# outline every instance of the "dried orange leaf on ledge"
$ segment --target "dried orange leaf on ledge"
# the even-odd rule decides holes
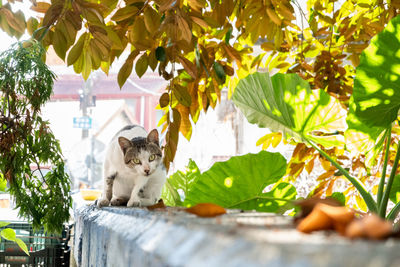
[[[310,198],[302,200],[296,201],[295,204],[301,207],[301,211],[300,215],[295,218],[297,220],[304,218],[310,214],[316,205],[321,204],[319,203],[326,204],[332,206],[341,206],[341,204],[336,200],[331,198],[323,199],[315,197],[311,198]]]
[[[148,211],[149,210],[162,209],[166,209],[166,205],[164,203],[162,199],[161,199],[157,202],[159,203],[153,204],[155,205],[147,206]]]
[[[215,217],[226,213],[226,210],[222,207],[218,205],[211,203],[200,203],[192,207],[188,208],[185,209],[186,212],[194,214],[201,217]]]
[[[354,219],[354,211],[346,207],[337,207],[325,204],[319,203],[313,208],[311,213],[301,221],[297,227],[298,230],[302,232],[309,233],[313,231],[322,230],[326,230],[334,228],[340,233],[344,235],[346,226]]]
[[[332,220],[323,212],[319,209],[318,208],[314,208],[308,216],[301,220],[297,227],[297,230],[305,233],[309,233],[313,231],[322,230],[327,230],[332,228],[333,224]]]
[[[372,239],[381,239],[385,238],[389,236],[393,233],[393,228],[392,223],[381,218],[375,214],[374,213],[359,220],[354,221],[347,227],[346,232],[346,236],[350,238],[355,238],[366,237]]]
[[[355,214],[353,210],[347,207],[336,207],[324,204],[319,204],[315,207],[318,208],[335,222],[344,223],[346,224],[350,222],[354,219],[354,214]]]

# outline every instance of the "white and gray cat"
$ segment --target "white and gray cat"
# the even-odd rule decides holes
[[[143,127],[135,125],[130,125],[125,127],[114,136],[109,145],[106,152],[106,156],[103,168],[104,188],[102,198],[96,203],[99,207],[111,205],[114,206],[127,205],[128,207],[139,206],[147,206],[155,204],[160,199],[162,188],[166,180],[166,172],[162,158],[162,152],[159,143],[158,131],[154,129],[148,134]]]

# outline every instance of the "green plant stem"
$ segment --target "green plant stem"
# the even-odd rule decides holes
[[[387,134],[387,142],[386,147],[385,156],[382,174],[379,185],[378,190],[377,196],[377,200],[378,210],[380,210],[382,199],[383,193],[386,177],[387,166],[391,140],[391,125],[388,129]]]
[[[351,176],[348,172],[333,159],[325,152],[322,150],[310,140],[307,140],[307,142],[323,156],[333,164],[356,188],[359,192],[363,198],[370,212],[377,212],[377,207],[376,203],[372,197],[364,187],[361,181],[360,181],[356,178]]]
[[[400,154],[399,143],[398,146],[395,158],[391,172],[390,176],[385,189],[384,193],[379,210],[379,213],[380,217],[385,218],[386,214],[387,205],[389,198],[390,193],[395,176],[399,161],[400,157]]]
[[[393,221],[396,217],[397,215],[400,211],[400,203],[399,201],[389,213],[386,218],[387,220],[391,220]]]

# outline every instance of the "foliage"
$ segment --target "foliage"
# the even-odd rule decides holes
[[[26,245],[21,239],[16,237],[16,234],[14,230],[10,228],[5,228],[9,223],[0,221],[0,232],[0,237],[4,238],[4,239],[15,242],[28,256],[30,254]],[[5,229],[1,229],[2,228]],[[1,238],[0,239],[1,241]]]
[[[53,46],[58,56],[74,67],[75,71],[87,78],[92,70],[100,68],[107,73],[111,64],[127,47],[130,53],[119,72],[118,81],[121,88],[134,69],[139,77],[148,69],[157,70],[170,84],[160,99],[160,106],[166,114],[160,121],[166,131],[165,161],[167,168],[175,155],[180,132],[189,140],[192,132],[192,122],[197,123],[200,112],[216,105],[223,86],[229,86],[231,92],[239,79],[261,67],[282,72],[295,72],[310,83],[312,89],[323,89],[346,105],[352,92],[354,68],[359,62],[359,55],[373,36],[383,29],[384,25],[398,13],[399,4],[395,1],[375,1],[353,0],[337,1],[325,0],[321,1],[307,0],[307,10],[303,11],[299,1],[278,0],[178,0],[147,0],[67,1],[55,0],[50,3],[33,1],[32,9],[37,12],[38,17],[26,19],[20,11],[12,12],[10,2],[0,7],[0,27],[10,35],[19,37],[26,30],[46,46]],[[257,43],[264,51],[260,53],[254,53],[253,47]],[[346,66],[345,60],[351,60],[355,66]],[[314,151],[306,150],[306,154],[311,155]],[[294,165],[288,167],[290,171],[294,169]],[[300,163],[293,161],[288,165]]]
[[[270,127],[276,131],[282,131],[281,128],[285,129],[285,134],[291,133],[291,136],[296,137],[310,145],[331,162],[332,158],[329,155],[318,147],[316,143],[323,145],[329,144],[322,138],[315,138],[312,134],[317,131],[327,134],[332,134],[332,131],[345,130],[345,125],[336,122],[344,119],[342,112],[338,112],[329,95],[325,95],[320,89],[319,94],[313,94],[309,88],[304,85],[304,81],[295,74],[276,74],[271,79],[267,73],[256,73],[245,78],[243,83],[239,82],[232,99],[236,105],[240,108],[248,120],[262,127]],[[371,211],[376,211],[376,204],[371,196],[366,190],[359,180],[351,176],[336,162],[331,163],[340,170],[343,175],[355,186],[362,196]],[[273,113],[275,120],[275,124],[264,124],[271,116]],[[274,98],[269,97],[273,91]],[[288,121],[293,123],[285,125]],[[279,103],[273,105],[268,103]],[[297,104],[301,108],[296,108]],[[285,103],[293,103],[290,105]],[[337,129],[338,126],[342,128]]]
[[[26,245],[21,239],[17,238],[14,230],[10,228],[5,228],[3,227],[5,227],[10,224],[9,223],[1,221],[0,222],[0,229],[2,228],[4,228],[4,229],[0,230],[0,241],[2,236],[5,239],[16,242],[23,251],[28,255],[29,255],[29,253]],[[6,192],[7,181],[2,176],[0,172],[0,194],[4,192]]]
[[[9,193],[15,197],[16,205],[19,210],[19,215],[31,219],[34,229],[44,226],[47,231],[54,232],[61,231],[64,222],[69,219],[69,209],[71,205],[71,199],[69,195],[70,187],[70,180],[64,169],[64,165],[59,144],[50,130],[47,121],[43,121],[40,115],[40,110],[43,104],[50,99],[55,76],[42,61],[41,57],[44,51],[40,43],[33,41],[15,44],[10,49],[0,54],[0,84],[1,96],[0,101],[1,105],[0,118],[0,171],[10,184]],[[51,165],[51,171],[43,175],[43,165]]]
[[[190,161],[188,171],[184,176],[182,172],[177,172],[168,179],[169,181],[178,179],[181,185],[185,183],[190,186],[186,187],[185,196],[184,202],[172,202],[174,205],[193,206],[200,203],[213,203],[221,206],[225,208],[232,208],[248,210],[255,210],[267,212],[274,212],[283,211],[287,203],[295,199],[297,193],[293,185],[280,182],[286,168],[286,161],[281,154],[262,151],[257,154],[249,154],[233,157],[225,162],[217,162],[208,170],[200,174],[193,161]],[[164,190],[171,191],[170,187],[166,186]],[[271,187],[269,191],[265,191],[267,185]],[[176,182],[174,182],[172,187],[176,189]],[[195,178],[192,176],[195,172]]]
[[[182,206],[183,204],[182,198],[179,191],[182,192],[181,194],[184,194],[183,199],[187,195],[192,188],[194,183],[197,181],[200,175],[200,171],[198,167],[194,161],[191,158],[184,172],[178,170],[178,171],[173,174],[168,178],[164,187],[163,188],[162,197],[161,197],[164,201],[166,205],[173,206]]]
[[[307,136],[307,132],[297,131],[300,136],[338,169],[340,173],[348,179],[359,192],[371,212],[376,212],[383,218],[394,219],[400,210],[400,203],[397,198],[399,187],[398,165],[400,158],[400,147],[398,143],[395,157],[390,157],[390,146],[392,142],[391,130],[393,122],[398,119],[398,114],[400,107],[400,103],[396,94],[400,88],[397,83],[400,72],[397,67],[398,62],[397,51],[390,47],[396,47],[400,42],[400,16],[391,20],[386,28],[371,40],[371,44],[362,52],[360,64],[357,68],[353,95],[351,99],[349,114],[351,131],[357,131],[377,138],[377,129],[382,129],[380,134],[384,134],[386,141],[386,148],[377,195],[377,201],[373,199],[372,194],[367,191],[361,181],[354,177],[336,161],[316,145],[314,140]],[[255,74],[248,78],[252,83],[239,83],[233,98],[236,104],[239,98],[239,106],[250,121],[264,127],[263,116],[254,116],[254,113],[258,114],[266,110],[276,110],[274,114],[279,114],[278,119],[288,110],[283,106],[276,105],[271,108],[266,94],[261,95],[261,93],[270,90],[265,82],[267,75]],[[291,95],[282,94],[273,100],[277,103],[285,102]],[[387,206],[389,198],[397,204],[387,215]],[[318,104],[310,102],[306,110],[314,110],[318,109]],[[389,160],[392,166],[389,177],[386,184],[386,175]],[[254,99],[249,92],[262,97],[254,103]],[[272,86],[280,88],[280,84],[275,82]],[[308,120],[314,125],[318,125],[318,123]],[[309,98],[309,95],[305,95],[305,99]],[[248,109],[253,110],[249,114]],[[357,125],[354,121],[360,121]],[[354,139],[350,138],[347,143]],[[296,113],[295,118],[299,117]]]
[[[346,113],[337,100],[322,90],[314,91],[310,90],[309,84],[296,74],[277,74],[271,77],[266,73],[254,73],[241,80],[238,84],[232,99],[236,106],[240,108],[243,113],[250,122],[258,124],[261,127],[268,127],[271,131],[283,133],[285,139],[292,137],[296,138],[298,142],[307,140],[311,140],[324,146],[343,146],[343,140],[339,140],[337,133],[346,129],[345,117]]]

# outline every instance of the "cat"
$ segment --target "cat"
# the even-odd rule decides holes
[[[100,207],[111,205],[116,206],[126,205],[129,207],[134,207],[149,206],[157,203],[161,195],[162,188],[166,180],[166,170],[163,163],[162,152],[159,143],[159,137],[157,129],[154,129],[148,133],[141,126],[135,125],[129,125],[120,130],[112,139],[106,151],[105,161],[103,167],[104,188],[102,198],[96,203]]]

